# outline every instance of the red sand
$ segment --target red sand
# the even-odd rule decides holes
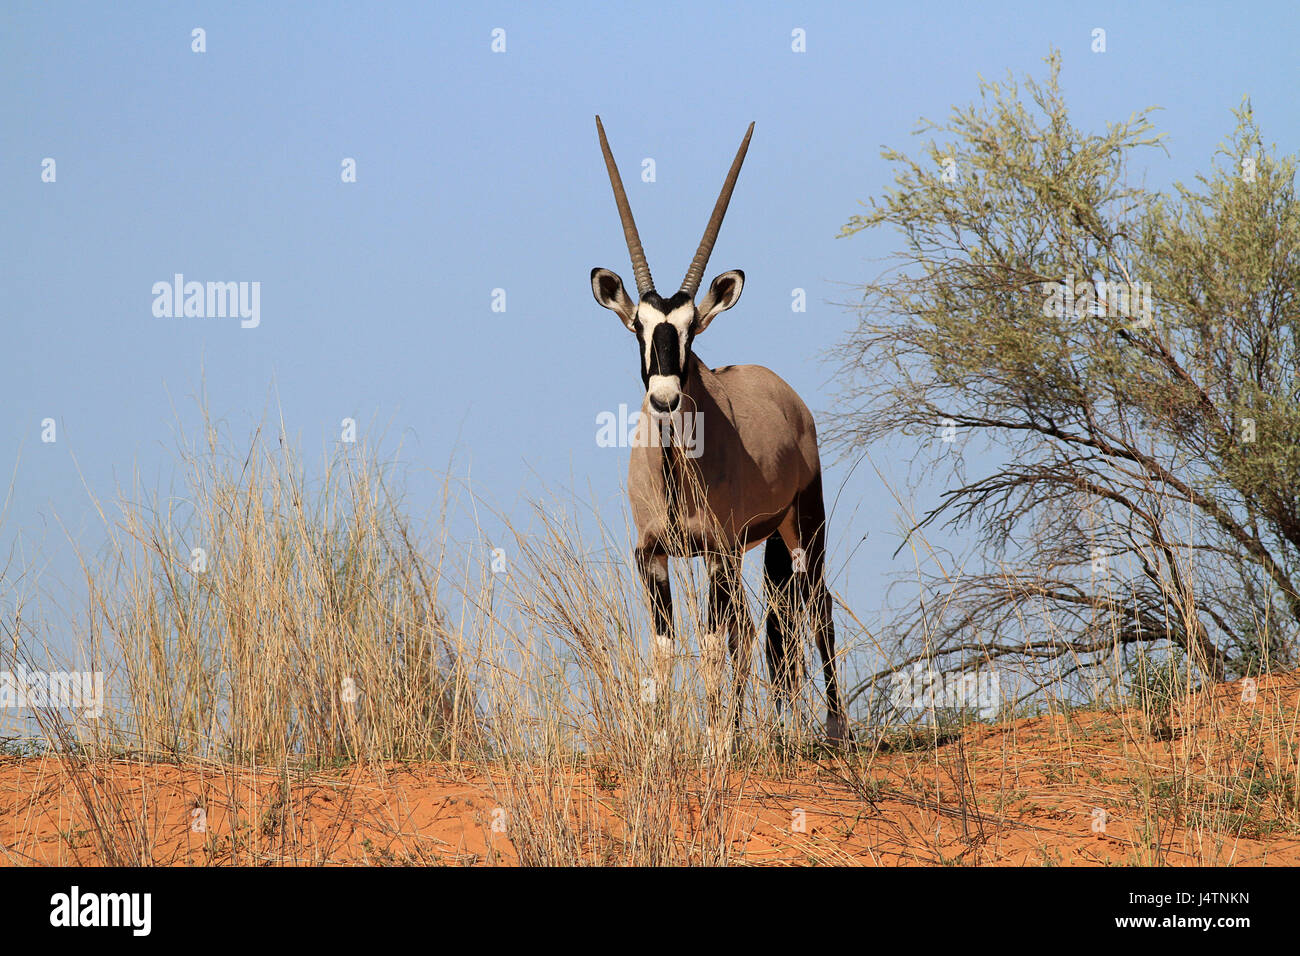
[[[1170,733],[1152,734],[1139,713],[1091,711],[975,727],[960,740],[937,748],[786,764],[731,775],[720,824],[727,837],[712,841],[692,796],[702,791],[704,776],[696,772],[685,787],[672,860],[739,864],[1090,865],[1113,863],[1187,865],[1300,865],[1300,810],[1296,806],[1299,679],[1294,674],[1260,680],[1257,701],[1245,703],[1238,683],[1183,701]],[[0,863],[87,865],[107,863],[175,865],[270,864],[515,864],[520,825],[535,836],[555,832],[555,822],[513,821],[503,808],[505,774],[466,764],[360,764],[344,770],[289,775],[243,768],[121,760],[80,764],[51,757],[0,758]],[[634,810],[618,778],[581,769],[560,777],[560,830],[576,835],[574,856],[588,863],[642,862],[627,840]]]

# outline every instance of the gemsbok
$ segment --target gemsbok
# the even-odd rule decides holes
[[[694,339],[722,312],[737,304],[745,275],[737,269],[718,274],[698,306],[695,299],[753,134],[751,123],[732,164],[701,241],[679,290],[666,298],[656,292],[621,178],[598,115],[599,139],[631,259],[639,301],[630,299],[618,274],[602,267],[591,270],[592,291],[598,303],[616,313],[638,340],[641,377],[646,390],[640,414],[668,439],[633,442],[627,486],[638,535],[633,554],[648,593],[653,621],[655,670],[660,680],[670,679],[674,644],[668,557],[705,557],[709,573],[707,633],[700,640],[711,736],[721,729],[721,689],[726,660],[721,633],[727,632],[734,669],[733,718],[738,729],[755,628],[742,591],[741,568],[744,553],[766,540],[764,571],[766,600],[766,659],[780,711],[790,706],[803,657],[791,633],[789,609],[807,611],[822,663],[827,702],[826,738],[840,744],[850,736],[836,675],[832,603],[825,577],[826,523],[819,453],[813,416],[794,390],[771,370],[750,364],[709,369],[693,352]],[[692,447],[683,447],[683,427],[694,432]]]

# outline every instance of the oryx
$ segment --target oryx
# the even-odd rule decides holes
[[[631,452],[627,489],[638,534],[634,552],[638,570],[649,593],[658,667],[671,666],[673,624],[668,557],[706,557],[710,575],[708,623],[701,650],[714,730],[725,658],[720,636],[727,631],[735,669],[734,718],[739,723],[741,696],[755,630],[740,586],[743,553],[765,540],[766,660],[782,710],[793,695],[797,668],[781,605],[808,610],[821,659],[828,701],[827,736],[837,742],[847,739],[848,727],[836,677],[832,604],[825,578],[826,527],[820,462],[814,421],[806,405],[786,382],[764,366],[744,365],[711,369],[695,356],[692,342],[718,314],[737,304],[745,275],[738,269],[718,274],[698,306],[694,301],[753,133],[752,122],[732,164],[701,241],[679,290],[668,297],[657,294],[618,170],[598,115],[599,138],[633,267],[639,302],[630,299],[619,276],[604,267],[591,270],[591,285],[597,302],[615,312],[637,339],[643,385],[642,423],[656,421],[670,439],[637,442]],[[695,446],[687,450],[680,440],[683,428],[695,432]]]

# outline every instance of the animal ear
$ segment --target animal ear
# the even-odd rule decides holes
[[[591,274],[591,279],[593,294],[597,302],[604,307],[615,312],[629,329],[634,331],[635,305],[627,294],[620,277],[608,269],[594,268]]]
[[[710,288],[697,309],[696,332],[702,332],[716,315],[734,306],[740,297],[744,282],[744,273],[740,270],[732,270],[720,274],[712,282]]]

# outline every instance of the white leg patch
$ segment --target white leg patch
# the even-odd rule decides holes
[[[706,683],[710,688],[720,684],[726,661],[726,647],[722,634],[706,633],[701,637],[701,662],[705,677]]]
[[[662,635],[655,635],[652,644],[653,675],[656,683],[657,691],[666,692],[672,678],[675,652],[675,642],[669,637]]]
[[[703,758],[705,765],[716,765],[722,763],[731,751],[733,740],[733,733],[730,727],[711,727],[707,728]]]

